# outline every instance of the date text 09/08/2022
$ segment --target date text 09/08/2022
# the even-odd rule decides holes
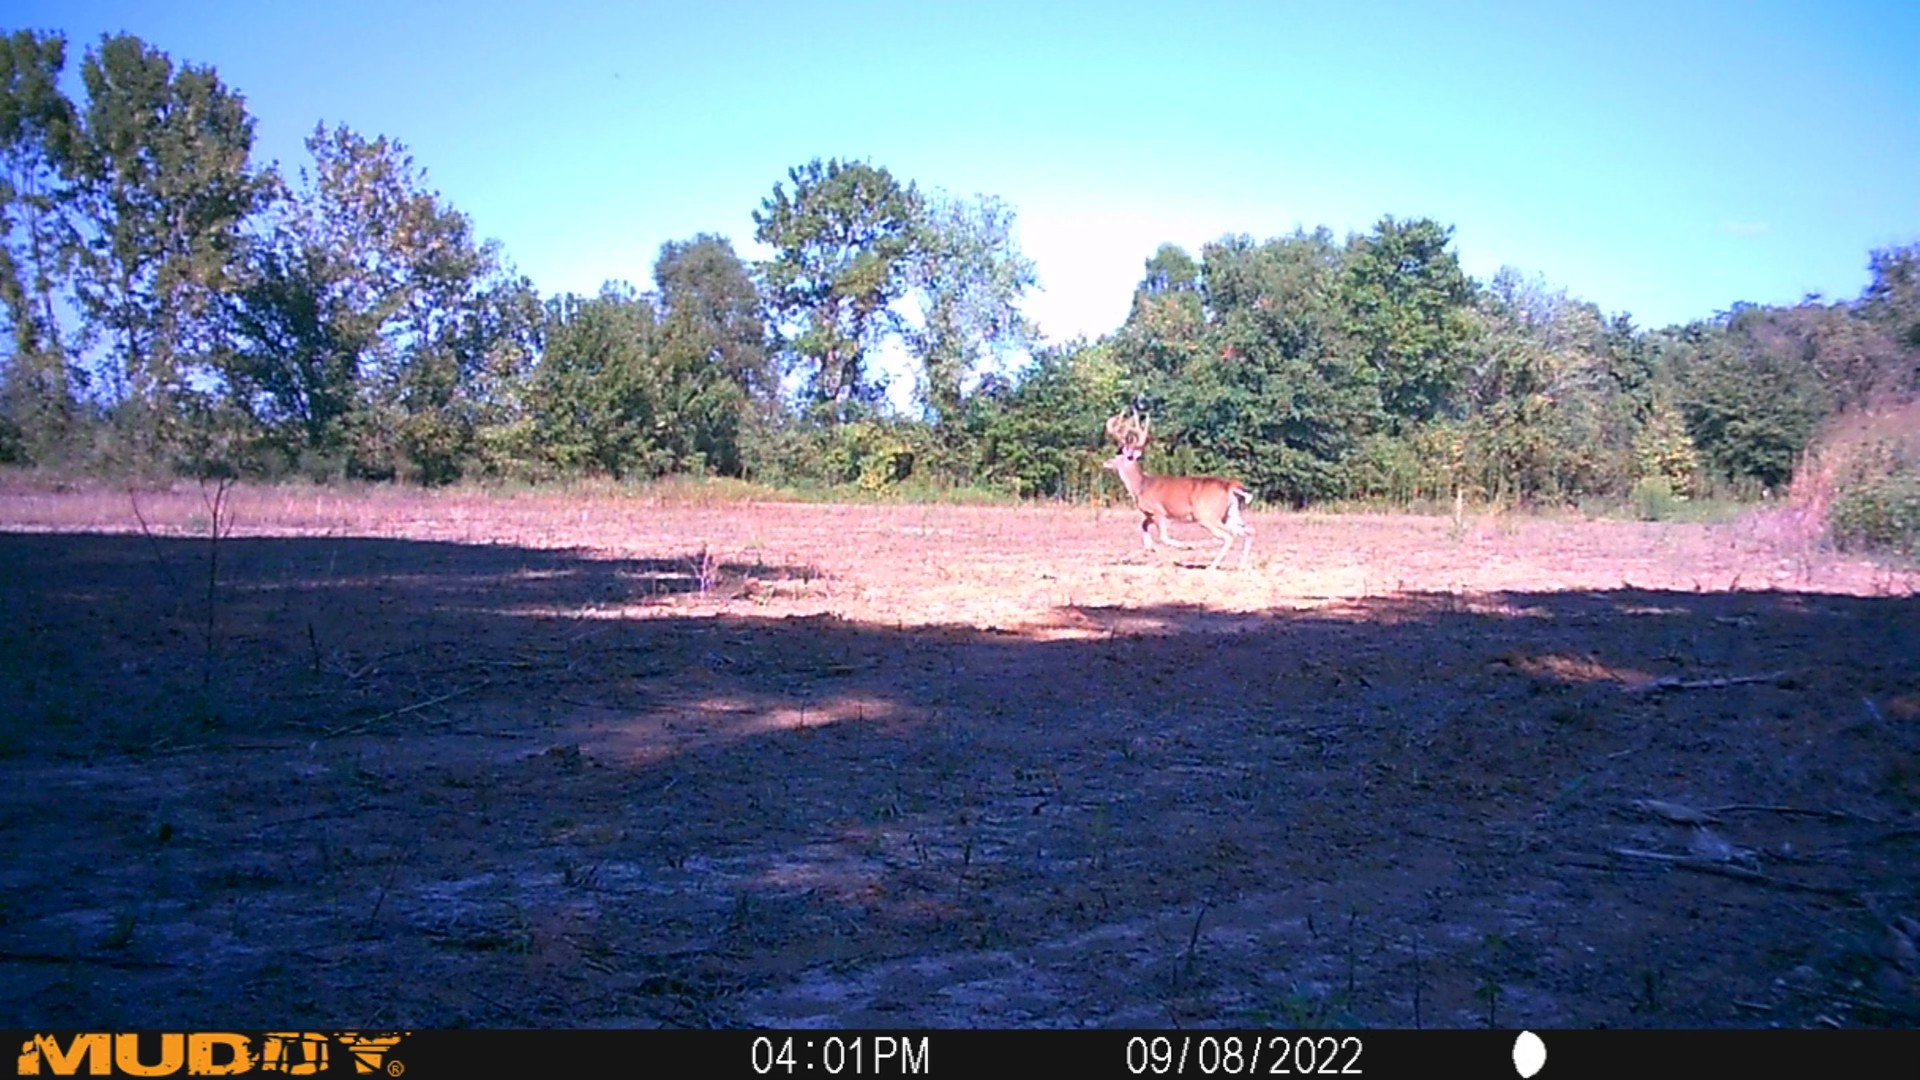
[[[1358,1036],[1216,1035],[1133,1035],[1125,1038],[1123,1065],[1128,1076],[1207,1075],[1212,1076],[1257,1075],[1361,1076],[1362,1042]],[[932,1074],[932,1039],[929,1035],[815,1034],[759,1035],[750,1041],[750,1065],[756,1075],[864,1075],[923,1076]],[[964,1059],[975,1057],[964,1050],[984,1051],[978,1040],[994,1041],[987,1032],[956,1035],[963,1045],[952,1046]]]

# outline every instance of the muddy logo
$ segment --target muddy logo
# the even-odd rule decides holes
[[[199,1032],[191,1033],[164,1033],[144,1038],[135,1033],[82,1033],[63,1043],[55,1035],[37,1034],[22,1044],[17,1063],[17,1076],[54,1076],[219,1077],[245,1075],[256,1072],[301,1077],[325,1075],[335,1071],[336,1049],[357,1075],[402,1076],[405,1064],[389,1055],[408,1033],[357,1033],[268,1032],[256,1037],[238,1033]]]

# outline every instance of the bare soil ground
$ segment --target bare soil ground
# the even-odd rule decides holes
[[[171,493],[0,491],[0,1012],[6,1027],[1215,1026],[1912,1026],[1920,1021],[1920,575],[1810,550],[1778,516],[1720,525],[1257,513],[1252,567],[1204,571],[1213,549],[1143,553],[1130,510],[707,504],[625,497],[236,490],[229,538],[209,540],[210,507],[191,486]]]

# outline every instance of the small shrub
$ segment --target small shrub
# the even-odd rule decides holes
[[[1641,521],[1662,521],[1671,518],[1682,498],[1674,492],[1672,482],[1665,476],[1647,476],[1634,483],[1630,497],[1635,516]]]
[[[1883,552],[1913,557],[1920,556],[1920,400],[1894,408],[1844,414],[1825,431],[1796,474],[1793,490],[1794,502],[1822,523],[1834,544],[1845,550]]]
[[[1632,448],[1633,466],[1637,475],[1644,478],[1663,477],[1669,481],[1673,493],[1683,496],[1697,494],[1695,486],[1700,470],[1699,455],[1677,408],[1664,402],[1656,405],[1648,420],[1635,435]]]
[[[1856,477],[1837,491],[1829,514],[1829,526],[1836,544],[1844,550],[1884,551],[1909,556],[1920,555],[1920,470],[1897,467],[1885,475]]]

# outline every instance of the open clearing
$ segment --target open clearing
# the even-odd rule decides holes
[[[230,537],[212,544],[200,490],[130,497],[124,492],[0,491],[0,1012],[17,1028],[807,1026],[1915,1026],[1920,1010],[1920,575],[1806,549],[1778,516],[1714,525],[1256,513],[1252,567],[1204,571],[1214,546],[1146,554],[1129,509],[712,504],[618,496],[237,489]]]

